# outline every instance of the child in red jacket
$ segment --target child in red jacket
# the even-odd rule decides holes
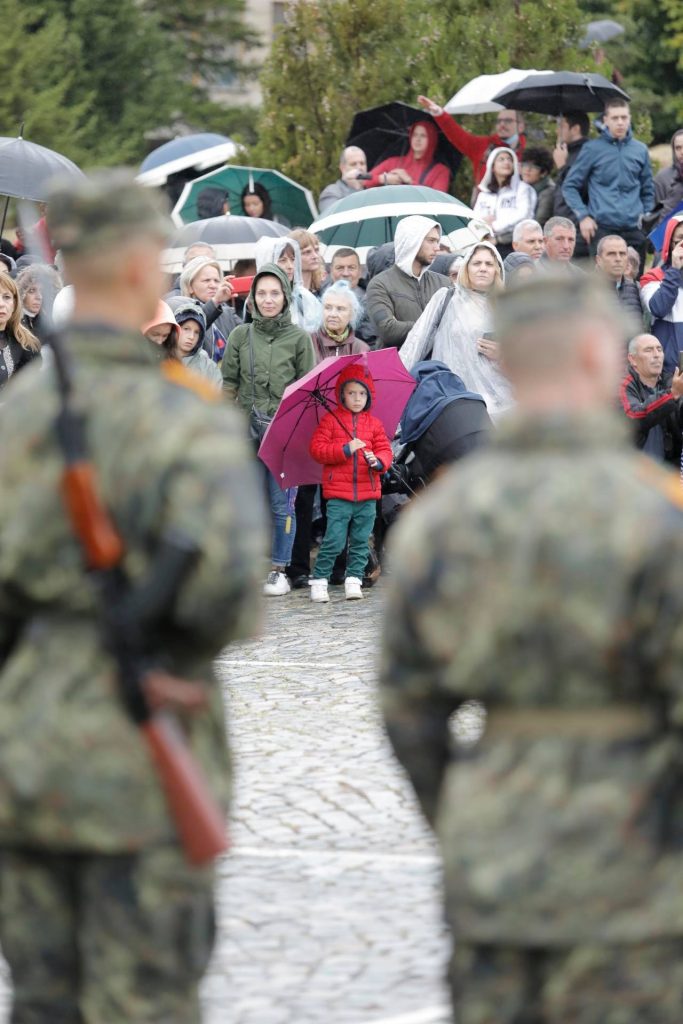
[[[316,562],[311,584],[311,599],[315,602],[329,602],[328,581],[337,557],[345,547],[348,533],[349,539],[345,593],[347,599],[362,599],[362,578],[368,555],[368,541],[374,525],[377,501],[381,496],[381,474],[390,467],[392,459],[391,446],[381,422],[369,412],[375,392],[372,376],[362,361],[346,366],[340,374],[337,385],[338,408],[325,416],[314,433],[310,447],[310,455],[324,466],[322,485],[323,495],[327,500],[327,528]]]

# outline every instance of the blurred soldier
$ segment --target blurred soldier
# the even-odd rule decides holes
[[[186,865],[149,752],[119,698],[114,663],[103,643],[94,588],[84,569],[84,556],[63,508],[59,485],[64,461],[55,436],[57,386],[52,367],[11,383],[0,419],[0,944],[13,974],[16,1024],[186,1024],[200,1021],[195,988],[208,963],[213,941],[212,871]],[[242,426],[223,404],[207,402],[205,382],[179,367],[165,379],[138,327],[154,313],[162,285],[159,260],[168,225],[153,196],[122,172],[111,172],[53,193],[49,210],[50,234],[62,252],[68,277],[75,287],[75,306],[68,341],[74,364],[75,402],[84,414],[99,489],[125,544],[124,568],[134,584],[148,578],[156,556],[171,540],[194,551],[197,558],[156,624],[152,657],[163,656],[166,671],[205,684],[205,706],[191,718],[181,715],[194,753],[223,804],[229,792],[229,768],[223,732],[224,706],[212,672],[212,661],[225,644],[252,631],[255,624],[255,569],[262,546],[260,496]]]
[[[681,659],[683,655],[683,504],[677,479],[633,449],[613,407],[622,360],[624,330],[620,307],[598,282],[578,278],[569,285],[547,276],[504,293],[499,302],[496,330],[503,370],[515,388],[518,405],[487,448],[468,457],[415,504],[397,531],[384,631],[381,694],[388,733],[443,851],[447,913],[454,940],[450,977],[456,1020],[464,1024],[680,1024],[683,995],[681,953],[683,934],[683,767]],[[483,736],[473,745],[457,741],[463,715],[451,731],[449,717],[468,703],[486,715]]]

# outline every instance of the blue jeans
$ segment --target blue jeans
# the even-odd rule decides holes
[[[290,564],[296,529],[296,519],[294,509],[294,503],[296,496],[296,487],[283,491],[272,473],[261,463],[264,473],[273,526],[272,535],[272,548],[271,557],[272,565],[283,568]]]

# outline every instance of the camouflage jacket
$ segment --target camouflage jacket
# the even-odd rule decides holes
[[[0,843],[107,852],[129,850],[174,837],[161,788],[140,734],[124,712],[116,688],[113,663],[103,649],[93,587],[84,572],[82,552],[67,520],[59,492],[63,461],[53,428],[59,400],[52,366],[42,372],[29,370],[9,385],[0,415],[0,649],[9,652],[0,668]],[[198,392],[206,385],[178,367],[181,381],[165,380],[143,339],[95,327],[88,331],[73,331],[68,343],[74,358],[76,399],[87,415],[89,443],[101,494],[126,545],[124,565],[133,583],[145,578],[161,538],[178,530],[197,545],[200,558],[180,591],[160,642],[165,668],[176,675],[209,683],[210,707],[189,723],[190,742],[218,797],[227,802],[230,781],[222,695],[212,676],[212,660],[228,641],[250,634],[257,623],[255,574],[263,548],[261,497],[240,417],[220,403],[212,406]]]
[[[397,532],[383,642],[381,697],[388,734],[443,848],[448,912],[456,942],[549,946],[588,942],[630,942],[683,934],[683,515],[679,481],[649,460],[631,451],[620,424],[608,415],[583,419],[513,420],[502,426],[492,447],[463,461],[409,510]],[[456,742],[450,716],[469,701],[481,702],[490,721],[508,722],[468,747]],[[651,723],[619,739],[608,731],[625,707]],[[528,724],[534,717],[548,724],[527,734],[509,731],[510,718]],[[583,726],[563,732],[574,711]],[[586,730],[586,717],[598,725]]]

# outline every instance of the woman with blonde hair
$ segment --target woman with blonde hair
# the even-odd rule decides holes
[[[320,242],[316,235],[304,229],[298,228],[289,232],[289,237],[295,239],[299,245],[301,256],[301,268],[303,285],[318,298],[320,298],[322,284],[325,278],[324,264],[320,255]]]
[[[224,355],[228,337],[240,322],[229,302],[232,295],[232,288],[228,279],[224,278],[220,265],[217,261],[205,256],[196,256],[185,266],[180,276],[180,290],[183,297],[196,299],[200,304],[206,320],[206,329],[203,346],[210,358],[216,363],[220,363]]]
[[[504,278],[503,262],[495,246],[484,241],[473,246],[466,254],[456,284],[449,289],[441,289],[436,292],[411,330],[399,353],[401,360],[408,369],[424,359],[440,360],[463,380],[469,391],[480,394],[486,403],[489,415],[495,417],[513,404],[511,386],[498,367],[498,346],[492,334],[491,295],[503,286]]]
[[[13,375],[36,358],[40,359],[40,342],[21,322],[23,311],[16,284],[9,275],[0,272],[0,390],[4,387]]]

